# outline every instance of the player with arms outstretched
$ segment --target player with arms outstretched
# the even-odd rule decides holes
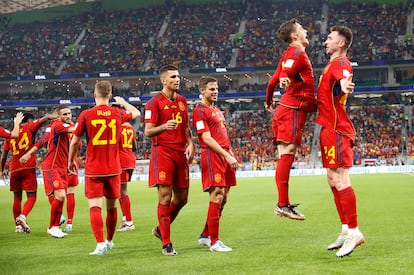
[[[296,205],[291,204],[289,196],[289,183],[290,171],[295,158],[297,147],[301,145],[302,139],[302,135],[308,113],[316,111],[316,102],[314,92],[314,79],[312,67],[309,59],[304,49],[310,44],[307,38],[307,31],[296,19],[292,19],[283,23],[278,30],[278,37],[290,45],[283,54],[279,62],[275,72],[269,81],[266,92],[266,109],[271,112],[273,103],[273,97],[276,86],[279,84],[281,88],[285,90],[274,112],[272,120],[273,134],[274,132],[273,144],[276,145],[279,157],[277,163],[275,178],[278,194],[278,202],[274,210],[277,216],[298,220],[304,220],[305,216],[296,210]]]
[[[320,78],[317,95],[318,107],[319,112],[315,122],[322,126],[320,134],[320,147],[323,166],[327,169],[327,180],[333,194],[335,203],[340,220],[342,224],[342,231],[335,242],[328,246],[328,250],[339,249],[335,256],[342,257],[351,254],[355,248],[364,243],[364,237],[358,228],[358,224],[355,192],[351,184],[349,173],[349,169],[353,163],[353,153],[352,148],[354,144],[356,132],[354,126],[347,113],[346,108],[347,95],[353,92],[355,84],[352,81],[352,69],[350,61],[347,56],[347,51],[352,43],[353,35],[351,30],[347,27],[338,25],[332,27],[327,39],[325,42],[326,52],[330,57],[330,61],[325,67]]]

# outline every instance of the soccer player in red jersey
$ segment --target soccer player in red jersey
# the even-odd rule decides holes
[[[63,206],[66,195],[68,184],[68,175],[67,171],[69,147],[69,135],[75,127],[71,126],[72,118],[71,110],[68,106],[62,105],[58,107],[58,119],[54,120],[52,124],[48,127],[50,129],[48,145],[48,149],[43,162],[44,175],[46,175],[44,182],[44,185],[47,195],[53,194],[54,198],[51,204],[50,219],[49,227],[47,230],[47,234],[55,238],[64,238],[67,234],[62,232],[60,228],[60,221],[63,210]]]
[[[170,237],[170,226],[177,216],[182,207],[187,203],[189,183],[189,164],[192,160],[194,152],[194,146],[189,126],[188,109],[186,98],[178,93],[180,82],[180,75],[178,71],[178,67],[174,65],[164,65],[160,70],[160,79],[163,87],[162,91],[153,96],[151,100],[147,102],[145,109],[145,135],[152,138],[152,144],[150,160],[149,179],[149,187],[157,187],[158,191],[158,226],[152,229],[153,235],[161,239],[162,243],[162,254],[170,256],[174,256],[178,254],[173,247]]]
[[[32,156],[36,152],[41,148],[46,146],[48,148],[53,125],[55,121],[60,119],[58,114],[59,106],[54,108],[52,112],[53,116],[57,118],[51,121],[47,127],[44,133],[34,146],[20,158],[20,162],[23,163],[27,162]],[[42,164],[42,170],[44,186],[45,193],[51,206],[55,198],[53,187],[53,179],[50,171],[52,166],[53,154],[48,156],[50,158],[44,158]],[[66,195],[68,199],[67,207],[70,208],[71,195],[68,194],[72,191],[70,187],[71,178],[69,175],[68,180],[68,188],[66,191]],[[59,224],[60,225],[66,221],[62,213]],[[70,126],[74,127],[73,126],[72,121]],[[69,137],[71,136],[71,133],[68,133]]]
[[[74,126],[71,126],[72,114],[70,108],[64,104],[57,107],[57,119],[53,120],[48,126],[44,135],[20,160],[23,163],[27,161],[30,156],[43,146],[47,138],[48,149],[43,161],[42,168],[45,192],[51,205],[49,226],[47,230],[47,234],[55,238],[62,238],[68,235],[60,229],[63,206],[66,195],[68,184],[67,162],[69,147],[69,135],[73,130]]]
[[[43,124],[45,122],[49,119],[54,119],[55,116],[48,114],[37,120],[36,121],[32,113],[24,113],[24,117],[21,125],[20,126],[20,132],[18,138],[7,139],[4,143],[0,164],[0,170],[4,171],[5,165],[7,160],[8,152],[12,151],[12,157],[9,163],[10,175],[10,191],[12,191],[14,195],[13,204],[13,215],[16,222],[16,227],[15,232],[19,233],[23,232],[30,233],[30,228],[26,220],[27,217],[33,208],[36,201],[37,195],[36,162],[34,155],[24,164],[20,163],[19,159],[23,155],[33,146],[37,132]],[[22,199],[23,191],[26,192],[27,199],[24,204],[22,210]]]
[[[89,205],[91,227],[97,244],[95,250],[89,255],[103,255],[114,246],[113,237],[116,230],[117,218],[117,213],[116,202],[120,196],[120,179],[121,169],[119,155],[119,142],[121,138],[121,123],[137,118],[140,114],[139,110],[120,97],[114,97],[116,103],[124,107],[126,111],[108,105],[112,95],[112,87],[110,81],[98,81],[95,86],[94,95],[96,106],[81,112],[77,120],[70,145],[68,164],[67,168],[70,174],[77,174],[77,167],[74,159],[79,147],[81,136],[85,134],[86,140],[85,194]],[[106,199],[106,206],[107,210],[106,223],[106,242],[104,236],[104,225],[101,211],[104,196]]]
[[[290,204],[289,191],[289,182],[290,170],[294,161],[297,147],[301,145],[303,129],[309,112],[316,112],[316,102],[314,92],[314,77],[311,64],[305,50],[309,43],[307,36],[307,32],[296,19],[291,19],[281,25],[278,31],[278,37],[290,45],[283,54],[273,75],[269,81],[266,92],[266,109],[271,112],[273,103],[273,97],[276,86],[279,84],[281,88],[285,90],[274,112],[272,120],[272,126],[274,135],[273,142],[277,147],[279,157],[277,164],[275,177],[278,193],[278,202],[275,208],[275,214],[279,216],[303,221],[306,217],[295,209],[296,205]]]
[[[206,223],[198,241],[200,245],[209,246],[211,251],[216,252],[229,252],[233,250],[224,244],[219,238],[219,229],[221,214],[227,199],[230,187],[236,185],[236,179],[235,172],[238,167],[238,163],[233,154],[229,137],[227,131],[225,119],[220,109],[215,106],[218,98],[218,83],[217,79],[209,77],[202,77],[199,81],[199,88],[202,99],[200,103],[193,109],[193,125],[196,129],[201,151],[200,165],[202,176],[202,185],[203,191],[208,192],[210,197]]]
[[[131,180],[133,172],[136,166],[136,159],[135,152],[137,148],[137,139],[135,130],[133,126],[128,122],[124,122],[121,126],[121,144],[119,155],[120,155],[121,169],[121,196],[119,201],[121,208],[122,214],[122,218],[121,223],[117,231],[123,232],[124,231],[131,231],[135,229],[132,216],[131,208],[131,204],[127,189],[127,185]],[[113,104],[112,106],[119,107]]]
[[[323,166],[327,169],[327,175],[328,183],[331,188],[339,217],[342,224],[342,232],[334,243],[328,246],[328,250],[339,249],[335,256],[342,257],[351,254],[356,247],[364,243],[364,237],[358,227],[356,200],[356,196],[350,181],[349,170],[353,163],[353,153],[352,148],[354,144],[356,132],[354,126],[347,113],[346,108],[347,95],[353,92],[355,84],[352,81],[352,69],[350,61],[347,56],[347,51],[352,42],[353,36],[352,31],[348,28],[344,26],[333,26],[325,42],[326,52],[330,57],[330,61],[325,67],[320,78],[317,95],[318,107],[319,112],[315,122],[322,126],[320,134],[320,147]]]

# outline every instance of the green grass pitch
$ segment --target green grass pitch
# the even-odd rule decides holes
[[[146,182],[134,182],[129,185],[129,191],[136,230],[132,232],[116,232],[114,240],[115,246],[106,256],[89,256],[88,253],[94,249],[95,243],[89,224],[89,214],[82,184],[77,188],[74,231],[63,239],[53,239],[46,234],[49,218],[49,205],[44,194],[43,186],[39,185],[38,200],[28,220],[32,230],[31,234],[15,234],[11,211],[12,195],[7,186],[0,187],[0,269],[2,274],[229,274],[414,274],[414,174],[379,174],[375,175],[350,175],[356,193],[360,228],[365,236],[366,244],[356,249],[349,257],[335,258],[335,252],[326,251],[326,246],[336,238],[340,230],[340,226],[330,190],[324,176],[291,177],[290,192],[292,203],[300,202],[299,210],[306,215],[306,221],[296,221],[274,216],[273,209],[278,197],[273,178],[239,178],[237,187],[232,188],[221,221],[220,236],[224,243],[234,249],[231,253],[212,253],[207,248],[198,246],[197,240],[205,221],[209,196],[202,192],[199,180],[192,180],[188,203],[171,227],[173,244],[179,255],[175,257],[162,256],[160,241],[151,235],[151,228],[156,225],[156,211],[157,201],[156,190],[148,188]]]

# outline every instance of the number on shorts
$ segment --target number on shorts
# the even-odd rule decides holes
[[[335,146],[331,146],[328,150],[328,147],[326,146],[324,146],[324,151],[327,158],[330,158],[330,163],[333,164],[335,163],[336,156],[335,155]]]

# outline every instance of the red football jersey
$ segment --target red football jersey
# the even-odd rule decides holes
[[[320,78],[317,95],[318,109],[318,115],[316,119],[316,123],[328,128],[334,129],[338,133],[346,135],[355,135],[355,128],[346,111],[346,103],[348,95],[341,90],[340,84],[340,80],[347,77],[352,74],[352,68],[349,59],[345,57],[337,58],[329,62],[325,67]]]
[[[145,123],[154,123],[156,127],[165,123],[169,120],[174,119],[178,122],[178,127],[174,130],[168,130],[156,136],[152,137],[152,145],[166,145],[175,150],[184,151],[187,140],[186,132],[188,128],[188,107],[186,98],[178,94],[177,95],[174,101],[170,100],[161,93],[158,93],[152,97],[150,101],[147,102],[145,110]]]
[[[291,80],[290,84],[284,92],[279,103],[288,107],[295,108],[302,108],[311,111],[316,111],[315,106],[314,83],[314,77],[311,63],[305,51],[295,46],[289,46],[284,53],[279,62],[274,74],[270,80],[269,80],[266,92],[266,101],[267,105],[271,105],[273,102],[273,94],[277,85],[279,84],[281,78],[287,77]]]
[[[10,138],[11,134],[12,133],[8,130],[0,126],[0,137],[6,138]]]
[[[193,109],[193,124],[196,129],[199,141],[200,147],[205,148],[209,148],[205,143],[201,137],[201,134],[209,131],[212,137],[222,148],[229,149],[231,145],[226,126],[226,122],[224,117],[222,113],[219,108],[211,106],[206,106],[200,103]]]
[[[12,157],[9,163],[10,168],[13,172],[20,169],[31,168],[36,168],[36,158],[34,153],[31,157],[25,164],[20,163],[19,159],[34,145],[35,141],[36,134],[39,129],[42,125],[38,119],[34,121],[25,123],[20,126],[19,138],[13,139],[9,139],[5,140],[4,145],[4,150],[11,150]]]
[[[136,136],[135,129],[130,125],[121,125],[121,138],[120,157],[121,169],[134,169],[136,166],[136,157],[134,152],[133,151],[133,144],[136,140]]]
[[[86,153],[86,160],[85,175],[98,177],[103,176],[108,176],[120,174],[121,170],[119,154],[119,143],[121,139],[121,124],[126,121],[129,121],[133,118],[131,113],[118,108],[111,107],[106,105],[99,105],[87,110],[82,111],[77,120],[73,134],[79,137],[85,133],[87,142]]]
[[[51,130],[51,128],[53,124],[56,120],[52,120],[46,128],[45,131],[41,137],[36,143],[35,146],[39,149],[48,144]],[[51,159],[47,160],[44,155],[44,158],[42,164],[42,170],[47,170],[51,168]]]
[[[67,169],[68,163],[69,139],[69,132],[70,124],[62,122],[61,120],[55,120],[47,127],[45,135],[49,135],[48,145],[48,149],[42,165],[43,170],[56,168]],[[37,144],[41,143],[38,140]]]

